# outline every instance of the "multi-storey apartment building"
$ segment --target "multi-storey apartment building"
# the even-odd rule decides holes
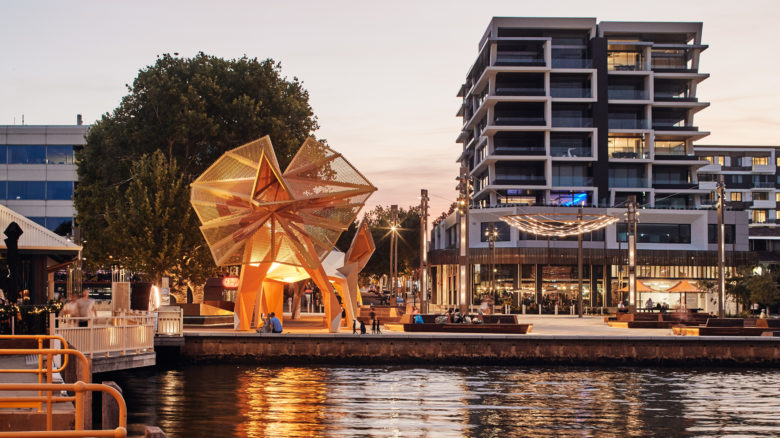
[[[727,202],[733,209],[746,209],[748,213],[750,250],[756,253],[762,262],[777,263],[780,259],[780,217],[780,152],[780,146],[697,145],[695,151],[698,157],[705,160],[710,164],[698,169],[699,181],[709,181],[716,182],[722,173],[724,181]]]
[[[0,126],[0,203],[53,231],[57,230],[63,233],[69,232],[75,212],[72,198],[77,178],[74,150],[84,145],[88,126],[80,124],[80,115],[78,123],[74,125],[10,125]]]
[[[706,47],[701,41],[702,23],[599,22],[592,18],[493,18],[479,43],[477,57],[457,95],[464,99],[457,116],[463,116],[463,129],[457,140],[463,147],[458,161],[468,169],[473,186],[469,237],[474,297],[486,290],[485,266],[495,264],[497,290],[538,303],[571,299],[576,281],[576,241],[552,241],[510,228],[499,218],[509,214],[558,211],[565,207],[585,207],[587,212],[623,216],[628,195],[635,195],[641,208],[639,231],[639,278],[659,292],[641,297],[670,302],[676,298],[662,292],[680,279],[714,279],[715,251],[712,224],[716,223],[715,211],[700,208],[709,204],[714,186],[698,184],[697,168],[710,164],[694,155],[693,142],[708,135],[694,124],[694,115],[709,105],[697,99],[697,85],[709,76],[699,71],[699,56]],[[615,292],[626,284],[621,277],[625,260],[625,225],[618,224],[586,237],[586,299],[594,305],[614,305],[625,297]],[[457,212],[434,227],[431,256],[434,303],[457,304],[454,247],[457,240]],[[730,245],[730,265],[740,263],[749,243],[738,232]],[[745,212],[727,212],[726,221],[733,230],[748,228]],[[488,251],[484,231],[492,224],[500,229],[495,251]],[[711,301],[701,293],[690,304],[711,311]]]

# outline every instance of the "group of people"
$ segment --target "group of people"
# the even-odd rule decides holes
[[[371,306],[370,316],[371,322],[371,334],[381,334],[380,321],[377,317],[376,313],[373,306]],[[364,321],[360,320],[353,320],[353,334],[358,334],[358,330],[360,334],[366,334],[367,332],[366,326]]]
[[[89,297],[89,290],[85,288],[79,298],[71,297],[71,299],[67,300],[60,311],[59,316],[66,316],[78,318],[97,318],[97,311],[95,301]],[[88,320],[79,320],[78,323],[79,327],[88,327]]]

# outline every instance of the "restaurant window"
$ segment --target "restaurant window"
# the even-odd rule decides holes
[[[724,235],[726,244],[733,244],[735,241],[735,224],[724,224]],[[717,224],[708,224],[708,242],[711,244],[717,244]]]
[[[780,157],[777,157],[776,160],[776,166],[780,166]]]
[[[780,192],[776,192],[775,194],[776,202],[780,202]]]
[[[753,192],[753,200],[756,201],[768,201],[768,192]]]
[[[752,222],[755,223],[766,223],[767,219],[767,210],[753,210],[752,215]]]
[[[730,195],[730,200],[733,202],[741,202],[742,200],[742,193],[740,192],[731,192]]]
[[[752,159],[752,163],[754,166],[763,165],[768,165],[768,157],[753,157]]]

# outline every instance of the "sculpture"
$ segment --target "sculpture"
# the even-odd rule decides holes
[[[250,330],[252,316],[273,311],[281,316],[282,284],[310,277],[322,292],[329,331],[337,331],[341,315],[339,300],[322,264],[341,234],[354,220],[368,198],[377,189],[340,154],[312,138],[306,140],[282,174],[270,140],[267,136],[226,152],[191,184],[191,202],[202,224],[201,230],[218,266],[242,265],[235,309],[241,330]]]

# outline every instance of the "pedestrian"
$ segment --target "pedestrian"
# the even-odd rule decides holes
[[[380,325],[380,321],[377,317],[376,324],[376,334],[381,334]]]
[[[282,333],[283,330],[282,325],[280,320],[276,317],[274,312],[270,312],[270,319],[269,321],[272,329],[272,333]]]
[[[353,320],[353,324],[352,326],[353,330],[353,334],[357,334],[357,320]]]
[[[361,319],[360,324],[360,334],[366,334],[366,328],[365,324]]]
[[[376,321],[377,320],[373,319],[371,321],[371,332],[372,334],[376,334]]]
[[[82,292],[82,296],[75,302],[77,309],[77,316],[81,318],[97,318],[97,313],[94,300],[89,297],[89,290],[85,288]],[[78,324],[80,328],[81,327],[86,327],[89,325],[87,320],[80,320]]]

